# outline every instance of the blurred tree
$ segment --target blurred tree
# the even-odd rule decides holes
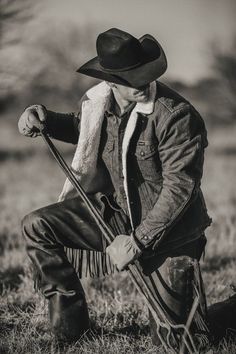
[[[171,83],[171,86],[186,97],[199,111],[204,118],[208,126],[214,127],[218,127],[222,125],[227,125],[236,123],[236,101],[235,97],[236,93],[236,35],[231,47],[227,50],[223,50],[217,41],[213,42],[210,47],[211,49],[210,53],[212,66],[212,70],[208,77],[201,79],[192,85],[188,85],[181,83]]]
[[[224,106],[224,118],[229,121],[236,121],[236,101],[235,97],[236,93],[236,35],[230,48],[227,52],[222,50],[214,42],[213,47],[213,68],[216,78],[218,82],[215,88],[216,93],[219,99],[219,103]]]
[[[32,17],[32,9],[35,5],[32,0],[23,0],[19,1],[15,0],[0,0],[0,47],[7,44],[13,44],[20,38],[16,38],[20,35],[19,26],[18,28],[18,32],[14,31],[14,36],[11,36],[11,28],[13,24],[18,26],[22,25],[28,20]]]
[[[77,68],[91,57],[95,55],[95,46],[92,42],[96,32],[93,26],[69,24],[66,20],[59,23],[49,22],[46,15],[47,1],[35,5],[31,0],[23,0],[19,3],[15,0],[0,0],[1,10],[0,21],[1,33],[0,56],[2,64],[0,70],[0,111],[6,113],[13,110],[19,112],[28,104],[38,102],[43,103],[47,106],[59,110],[76,110],[78,100],[83,93],[92,83],[92,79],[87,78],[80,76],[75,72]]]
[[[9,81],[13,81],[12,77],[13,75],[9,61],[5,58],[4,54],[4,50],[7,48],[12,47],[21,41],[22,30],[24,26],[33,16],[33,10],[37,5],[31,0],[23,0],[19,1],[15,0],[0,0],[0,58],[1,56],[0,75],[1,78],[0,83],[0,112],[4,111],[10,103],[13,104],[16,98],[14,92],[8,91]]]
[[[40,63],[37,69],[31,77],[29,84],[30,89],[27,95],[27,99],[32,102],[36,100],[43,102],[46,106],[62,110],[69,110],[77,109],[77,104],[79,99],[85,91],[95,83],[95,79],[90,78],[76,73],[77,68],[90,58],[96,55],[95,50],[95,46],[92,42],[96,32],[92,26],[84,27],[71,25],[70,27],[64,26],[60,22],[60,27],[53,25],[46,29],[47,33],[43,32],[37,39],[38,47],[34,49],[34,56]],[[49,36],[45,34],[54,32],[54,36]]]

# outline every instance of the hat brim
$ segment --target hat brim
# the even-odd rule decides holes
[[[122,71],[116,71],[106,70],[100,65],[99,61],[98,56],[92,59],[79,68],[77,72],[96,78],[126,86],[137,88],[141,87],[155,80],[165,73],[167,66],[167,62],[165,54],[161,46],[155,38],[148,34],[146,34],[139,39],[142,47],[145,54],[145,60],[138,66],[134,68]]]

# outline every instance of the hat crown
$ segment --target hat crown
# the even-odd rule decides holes
[[[115,70],[120,71],[125,70],[136,67],[142,62],[144,55],[141,44],[140,44],[139,40],[134,37],[128,33],[115,28],[113,28],[103,33],[98,36],[96,45],[97,47],[97,52],[100,65],[106,70]]]
[[[167,66],[167,62],[165,54],[161,46],[155,38],[148,33],[137,39],[128,33],[116,28],[112,28],[98,35],[96,45],[97,43],[97,56],[90,60],[77,70],[79,72],[86,75],[103,80],[130,87],[139,88],[150,83],[160,77],[166,70]]]

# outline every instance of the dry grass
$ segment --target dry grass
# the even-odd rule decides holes
[[[16,132],[16,128],[6,123],[1,122],[0,137],[0,162],[1,166],[0,187],[0,288],[0,354],[53,353],[100,353],[104,354],[141,353],[163,353],[162,349],[153,347],[149,335],[147,312],[143,302],[124,273],[100,280],[85,280],[84,285],[87,295],[91,317],[94,323],[94,335],[92,340],[85,337],[79,342],[61,349],[52,339],[49,329],[46,305],[40,294],[34,294],[29,263],[25,253],[23,242],[20,232],[20,220],[25,214],[34,209],[51,203],[55,201],[63,183],[64,177],[55,163],[49,156],[39,138],[33,141],[19,136]],[[211,143],[206,156],[206,166],[203,184],[203,189],[206,196],[209,212],[214,220],[212,227],[207,230],[208,242],[205,261],[203,265],[203,275],[206,286],[206,291],[209,304],[225,298],[232,294],[230,284],[236,282],[235,278],[236,256],[235,252],[236,234],[236,190],[235,186],[236,164],[236,146],[235,137],[236,129],[229,129],[216,132],[209,137]],[[218,348],[213,348],[215,353],[236,353],[236,343],[223,341]],[[62,149],[68,158],[70,155],[70,149],[62,145]]]

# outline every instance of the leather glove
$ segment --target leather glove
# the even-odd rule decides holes
[[[42,105],[32,105],[28,107],[27,107],[20,117],[18,124],[18,128],[20,133],[23,135],[31,137],[35,137],[39,135],[41,130],[45,127],[46,123],[47,113],[47,109]]]
[[[129,264],[133,263],[141,254],[142,252],[135,240],[133,235],[126,235],[120,234],[122,235],[118,235],[106,249],[106,252],[110,257],[113,263],[117,266],[118,270],[122,270],[126,268]]]

